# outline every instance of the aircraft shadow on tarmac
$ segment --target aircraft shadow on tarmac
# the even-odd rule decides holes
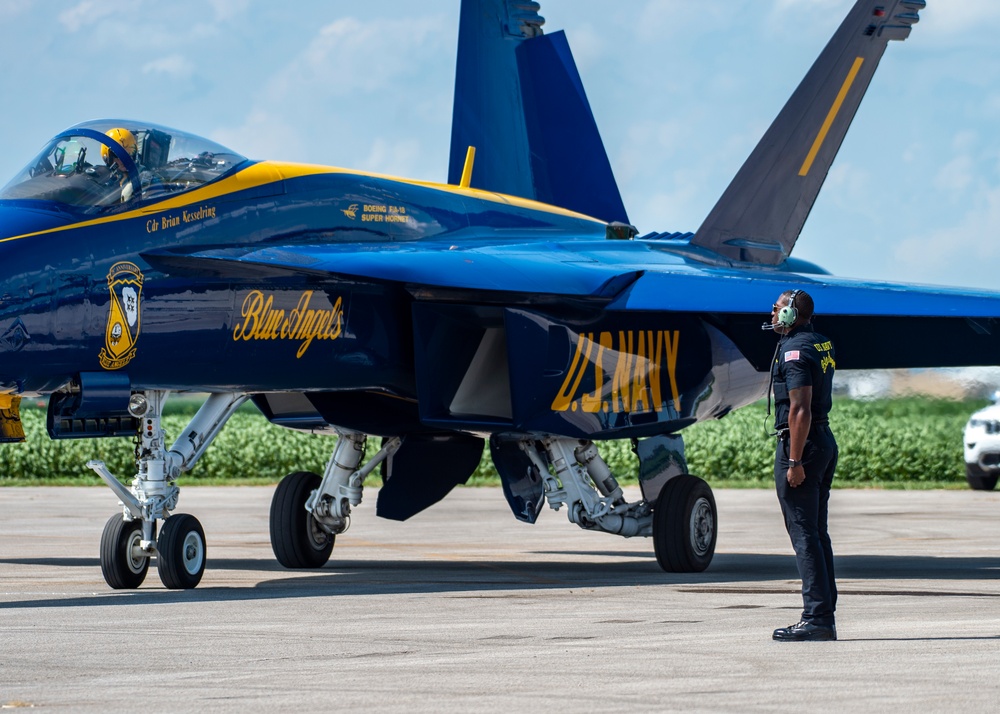
[[[0,602],[0,610],[21,608],[148,604],[168,599],[186,602],[206,602],[393,594],[431,594],[464,593],[463,597],[516,598],[528,591],[633,586],[675,586],[682,592],[762,594],[796,592],[799,584],[792,555],[764,554],[717,554],[710,568],[702,573],[663,573],[648,552],[603,552],[535,551],[529,557],[560,556],[544,560],[455,560],[447,559],[379,560],[331,560],[323,569],[291,572],[270,559],[209,558],[208,571],[286,573],[289,577],[268,578],[248,587],[202,587],[192,590],[168,591],[161,588],[152,569],[143,588],[136,590],[112,591],[95,595]],[[882,580],[985,581],[1000,579],[1000,557],[954,558],[925,556],[847,555],[836,558],[842,593],[858,595],[967,597],[1000,598],[1000,592],[938,590],[915,584],[914,588],[884,587]],[[94,569],[95,587],[104,585],[99,576],[99,561],[95,558],[0,558],[0,564]],[[575,562],[562,559],[571,556],[608,558],[606,562]]]

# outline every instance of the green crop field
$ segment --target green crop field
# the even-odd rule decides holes
[[[841,449],[836,484],[841,487],[940,488],[965,487],[961,431],[971,413],[985,405],[984,401],[961,402],[924,398],[866,401],[837,400],[830,420]],[[273,483],[289,472],[303,470],[322,472],[334,444],[334,437],[304,434],[272,426],[252,407],[245,406],[234,416],[195,468],[180,479],[182,484]],[[0,446],[0,485],[86,485],[103,483],[85,464],[90,459],[104,460],[112,472],[127,482],[134,473],[134,447],[130,439],[67,440],[51,441],[45,432],[45,410],[28,407],[22,413],[27,442]],[[722,420],[694,425],[684,431],[689,470],[718,487],[768,487],[772,484],[773,439],[765,437],[765,405],[759,403],[733,413]],[[628,441],[602,442],[599,448],[614,472],[624,483],[635,482],[638,465]],[[170,440],[181,432],[197,405],[180,399],[163,418]],[[470,484],[498,484],[497,478],[487,451]],[[368,443],[371,454],[379,447],[375,438]]]

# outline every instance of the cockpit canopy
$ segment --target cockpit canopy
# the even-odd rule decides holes
[[[59,134],[11,181],[0,190],[0,200],[53,202],[76,213],[97,213],[125,205],[158,200],[199,187],[227,174],[248,159],[206,139],[158,125],[127,120],[101,120],[80,124]]]

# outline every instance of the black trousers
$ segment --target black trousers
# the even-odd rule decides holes
[[[803,610],[802,619],[813,624],[825,626],[834,626],[837,596],[832,545],[828,532],[828,507],[831,488],[838,457],[838,448],[832,432],[827,424],[812,427],[805,447],[802,460],[806,476],[802,484],[794,488],[787,483],[788,436],[779,439],[776,450],[774,472],[777,495],[795,554],[798,571],[802,582]]]

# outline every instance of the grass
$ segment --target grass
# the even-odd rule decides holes
[[[962,430],[970,414],[985,405],[985,401],[956,401],[925,398],[866,401],[837,400],[830,421],[841,447],[835,488],[912,489],[966,489],[962,448]],[[321,473],[336,441],[332,437],[299,433],[273,426],[249,403],[237,412],[195,468],[181,477],[181,485],[265,485],[275,483],[287,473],[303,469]],[[0,447],[0,486],[80,486],[103,485],[103,481],[84,465],[91,459],[105,460],[110,470],[127,483],[134,474],[134,447],[130,439],[65,440],[51,441],[45,432],[45,411],[38,404],[25,404],[22,415],[28,442]],[[765,405],[757,403],[717,421],[696,424],[684,431],[689,470],[707,480],[714,488],[772,488],[773,440],[763,437]],[[637,464],[628,441],[602,442],[598,446],[621,483],[628,485],[637,483]],[[178,435],[200,404],[198,398],[176,397],[167,402],[163,422],[169,437]],[[478,469],[469,480],[469,486],[496,486],[500,483],[486,449]],[[369,457],[378,449],[378,439],[369,439]]]

